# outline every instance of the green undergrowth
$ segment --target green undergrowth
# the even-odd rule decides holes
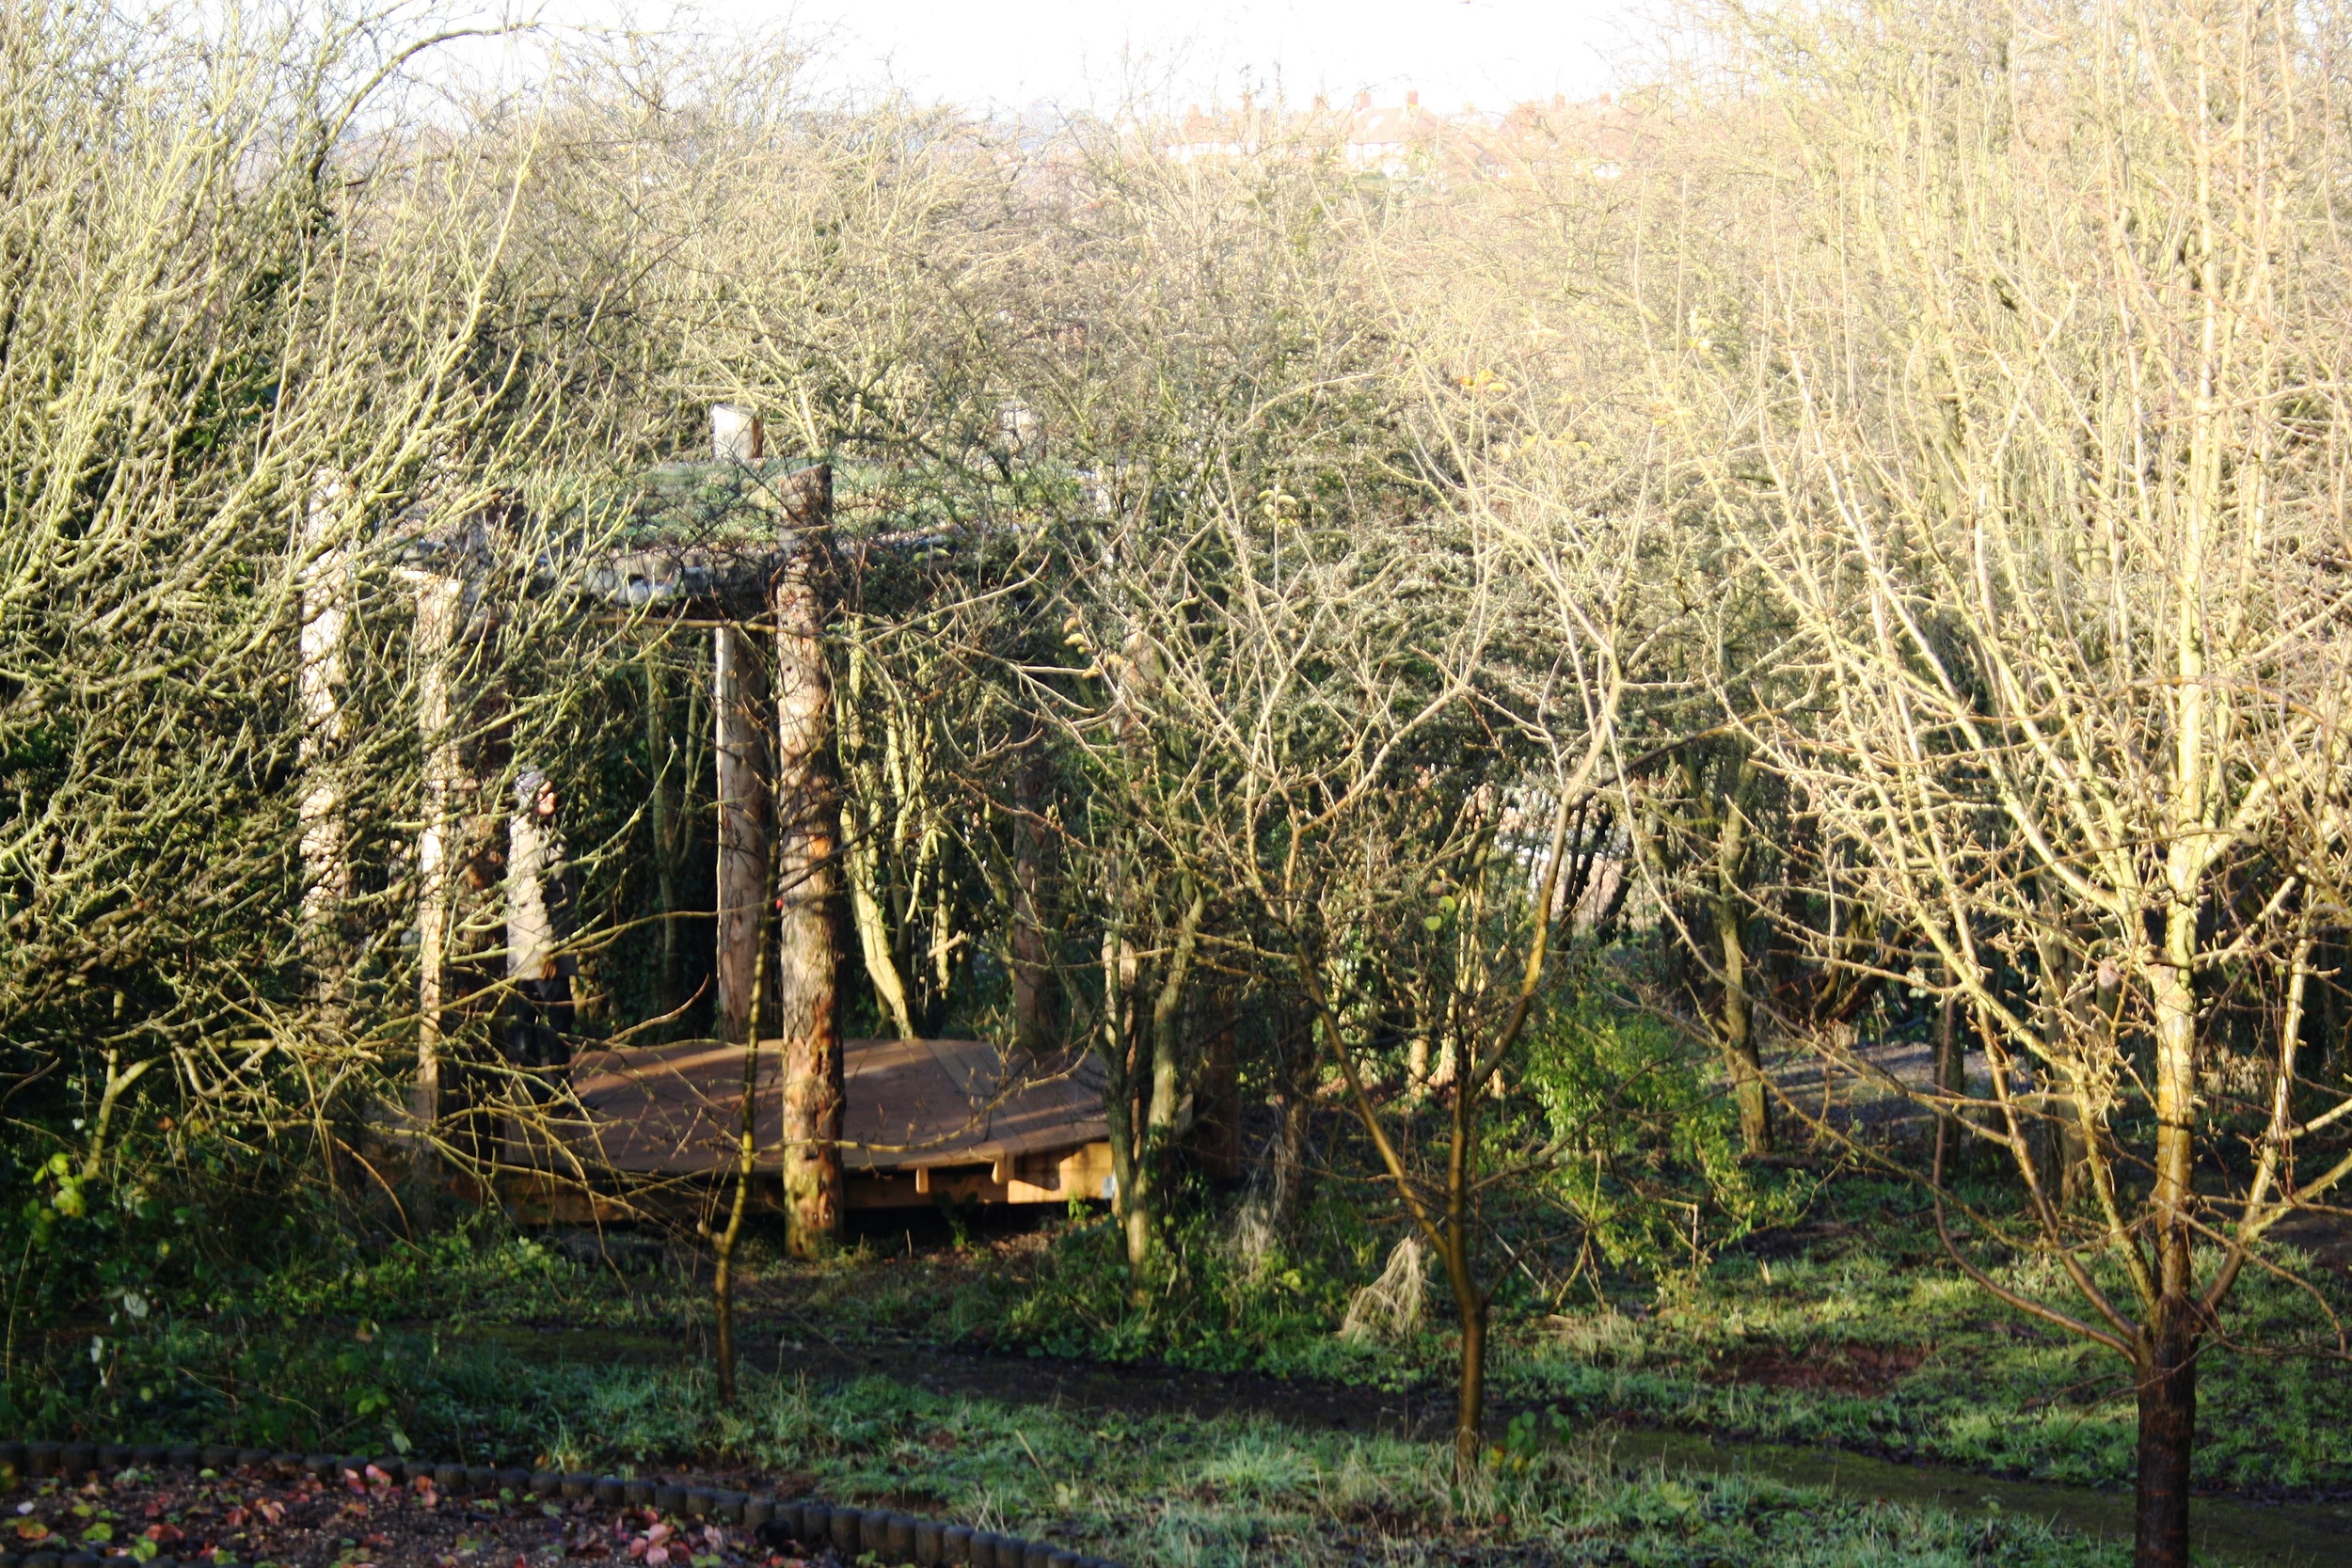
[[[1844,1447],[2074,1484],[2126,1486],[2134,1474],[2137,1413],[2128,1367],[2114,1354],[2005,1306],[1962,1275],[1942,1253],[1916,1189],[1849,1179],[1829,1212],[1792,1256],[1732,1255],[1635,1308],[1603,1300],[1515,1323],[1503,1338],[1494,1374],[1499,1397],[1750,1437]],[[2352,1371],[2330,1355],[2257,1354],[2216,1343],[2200,1361],[2199,1485],[2260,1492],[2352,1486]],[[2333,1347],[2336,1315],[2352,1306],[2340,1278],[2280,1248],[2272,1259],[2314,1287],[2249,1269],[2225,1307],[2225,1329],[2233,1345]],[[2076,1314],[2088,1311],[2053,1261],[2014,1257],[1993,1265],[1996,1279]],[[2103,1281],[2120,1302],[2131,1299],[2121,1276]]]
[[[1845,1447],[2076,1484],[2123,1486],[2134,1474],[2137,1417],[2128,1370],[2115,1354],[2000,1307],[1968,1282],[1928,1271],[1903,1269],[1867,1250],[1830,1261],[1797,1260],[1710,1277],[1704,1290],[1640,1319],[1597,1310],[1527,1325],[1505,1340],[1493,1373],[1499,1397],[1756,1438]],[[2251,1355],[2216,1348],[2201,1362],[2197,1481],[2205,1486],[2252,1490],[2337,1488],[2352,1482],[2352,1376],[2328,1359]],[[2307,1299],[2265,1278],[2243,1286],[2238,1323],[2268,1320],[2278,1339],[2307,1338],[2322,1325]]]
[[[878,1378],[822,1391],[796,1379],[749,1372],[737,1409],[719,1410],[706,1370],[526,1361],[499,1347],[389,1334],[311,1354],[280,1344],[266,1369],[277,1386],[184,1406],[170,1436],[273,1445],[298,1439],[348,1447],[386,1438],[435,1456],[615,1471],[693,1464],[842,1500],[932,1512],[1144,1564],[1211,1568],[1232,1564],[1547,1560],[1558,1563],[1763,1565],[2098,1565],[2124,1560],[2118,1548],[2054,1536],[2037,1524],[2012,1518],[1972,1519],[1851,1500],[1741,1477],[1689,1476],[1613,1462],[1605,1451],[1579,1444],[1521,1446],[1467,1483],[1456,1482],[1445,1447],[1336,1433],[1303,1433],[1263,1419],[1095,1415],[940,1396]],[[367,1362],[384,1406],[333,1426],[287,1429],[285,1412],[331,1405],[340,1353]]]
[[[1318,1224],[1319,1245],[1305,1257],[1265,1251],[1253,1258],[1232,1243],[1230,1224],[1198,1212],[1170,1225],[1161,1276],[1140,1293],[1128,1276],[1120,1233],[1100,1215],[1082,1215],[1050,1230],[902,1262],[878,1251],[847,1255],[795,1280],[791,1304],[834,1334],[967,1343],[1063,1358],[1168,1365],[1206,1371],[1252,1371],[1386,1386],[1417,1384],[1426,1377],[1412,1347],[1345,1341],[1333,1333],[1354,1291],[1380,1269],[1388,1242],[1338,1207]]]
[[[677,1258],[654,1238],[630,1238],[631,1250],[613,1243],[613,1259],[600,1256],[594,1235],[558,1236],[517,1231],[494,1212],[476,1211],[450,1230],[428,1235],[416,1244],[395,1242],[323,1247],[243,1284],[237,1309],[286,1319],[362,1318],[381,1322],[425,1321],[443,1325],[558,1321],[587,1328],[664,1327],[702,1299]]]
[[[1499,1305],[1489,1383],[1499,1408],[1555,1408],[1583,1426],[1603,1416],[1724,1434],[1894,1455],[2066,1483],[2123,1486],[2133,1472],[2136,1414],[2119,1359],[2002,1307],[1951,1270],[1907,1191],[1848,1180],[1811,1227],[1661,1283],[1589,1272],[1562,1298],[1506,1293]],[[519,1233],[486,1216],[421,1246],[324,1244],[234,1283],[218,1274],[175,1294],[104,1297],[82,1323],[12,1345],[0,1416],[23,1427],[94,1421],[112,1431],[187,1437],[234,1427],[260,1441],[310,1447],[436,1431],[504,1441],[508,1390],[493,1379],[472,1395],[454,1345],[658,1362],[691,1355],[710,1307],[679,1251],[630,1240],[602,1262],[581,1238]],[[1012,1354],[1236,1371],[1436,1395],[1452,1386],[1454,1351],[1439,1286],[1418,1332],[1360,1343],[1336,1333],[1351,1292],[1377,1273],[1393,1240],[1335,1202],[1313,1215],[1313,1249],[1243,1248],[1230,1216],[1205,1206],[1173,1228],[1168,1266],[1151,1290],[1132,1287],[1113,1228],[1083,1212],[1042,1229],[914,1253],[875,1239],[817,1265],[785,1263],[761,1237],[752,1248],[743,1308],[757,1334],[852,1345],[946,1344]],[[2201,1366],[2199,1482],[2257,1494],[2352,1486],[2352,1372],[2330,1360],[2213,1350]],[[2229,1309],[2234,1337],[2275,1343],[2327,1336],[2322,1307],[2294,1286],[2249,1270]],[[2006,1276],[2062,1300],[2065,1292],[2031,1260],[2010,1260]]]
[[[2132,1478],[2137,1418],[2127,1370],[2118,1356],[2002,1306],[1950,1267],[1909,1188],[1850,1180],[1819,1223],[1767,1255],[1740,1251],[1661,1283],[1588,1278],[1565,1301],[1502,1296],[1489,1381],[1499,1402],[1770,1440],[1834,1446],[2074,1484],[2122,1486]],[[1325,1243],[1314,1261],[1260,1260],[1253,1275],[1208,1223],[1184,1227],[1157,1288],[1133,1289],[1109,1226],[1087,1222],[1022,1243],[905,1263],[847,1258],[797,1281],[794,1308],[836,1338],[908,1338],[1063,1357],[1156,1363],[1396,1389],[1450,1387],[1455,1354],[1439,1286],[1420,1333],[1360,1344],[1336,1334],[1351,1291],[1377,1273],[1385,1247],[1367,1233],[1346,1247]],[[2326,1356],[2253,1354],[2217,1345],[2201,1363],[2199,1484],[2260,1493],[2352,1486],[2352,1370]],[[2333,1342],[2327,1307],[2296,1285],[2249,1270],[2231,1299],[2226,1320],[2233,1339],[2272,1346]],[[1997,1270],[2011,1284],[2079,1311],[2051,1267],[2013,1259]],[[2275,1259],[2319,1280],[2294,1253]]]

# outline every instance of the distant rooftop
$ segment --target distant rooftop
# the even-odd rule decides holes
[[[1607,95],[1577,103],[1556,95],[1549,103],[1522,103],[1504,109],[1482,109],[1473,103],[1444,112],[1422,104],[1418,92],[1408,92],[1401,104],[1375,104],[1369,93],[1359,93],[1348,107],[1337,108],[1319,97],[1308,109],[1262,105],[1245,94],[1237,105],[1192,106],[1167,132],[1160,150],[1177,164],[1230,161],[1288,150],[1303,157],[1334,154],[1350,169],[1397,178],[1415,176],[1501,178],[1564,164],[1601,179],[1614,176],[1626,139],[1622,113]]]

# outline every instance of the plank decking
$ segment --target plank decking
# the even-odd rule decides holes
[[[966,1040],[857,1040],[845,1045],[845,1108],[841,1156],[851,1208],[928,1204],[936,1194],[992,1201],[1030,1202],[1108,1196],[1109,1162],[1101,1065],[1087,1056],[1071,1064],[1007,1062],[993,1044]],[[587,1117],[565,1139],[584,1164],[614,1171],[675,1177],[711,1173],[734,1164],[743,1088],[742,1048],[694,1041],[669,1046],[582,1053],[572,1065],[572,1086]],[[780,1041],[763,1045],[755,1068],[755,1169],[771,1173],[782,1167],[782,1055]]]

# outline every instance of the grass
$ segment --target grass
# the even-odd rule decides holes
[[[1956,1275],[1891,1192],[1876,1195],[1876,1222],[1819,1240],[1803,1258],[1727,1259],[1638,1318],[1600,1306],[1515,1326],[1495,1378],[1503,1395],[1743,1436],[1836,1446],[2075,1484],[2127,1485],[2134,1472],[2137,1415],[2129,1374],[2119,1357],[2008,1308]],[[2205,1486],[2264,1493],[2352,1486],[2352,1373],[2330,1358],[2256,1356],[2217,1346],[2201,1361],[2197,1481]],[[2272,1342],[2333,1339],[2326,1315],[2303,1291],[2249,1270],[2227,1312],[2236,1334]],[[2043,1298],[2073,1305],[2047,1264],[2021,1259],[1999,1273]]]
[[[1102,1416],[941,1396],[877,1378],[824,1391],[793,1378],[750,1372],[737,1409],[720,1410],[703,1368],[536,1363],[493,1346],[389,1333],[353,1343],[380,1368],[388,1405],[375,1415],[422,1453],[521,1460],[570,1469],[628,1470],[685,1462],[769,1474],[776,1484],[840,1499],[934,1512],[991,1528],[1071,1542],[1126,1561],[1171,1568],[1511,1560],[1534,1550],[1556,1563],[2032,1565],[2069,1568],[2122,1561],[2116,1547],[2060,1539],[2030,1521],[1978,1520],[1856,1502],[1741,1477],[1691,1477],[1613,1463],[1604,1449],[1574,1443],[1525,1448],[1465,1484],[1456,1482],[1443,1446],[1293,1430],[1258,1418]],[[282,1442],[270,1400],[210,1401],[199,1430],[175,1434],[225,1441]],[[334,1361],[283,1356],[279,1397],[306,1406],[325,1400]]]
[[[1504,1299],[1490,1377],[1499,1402],[1770,1440],[1838,1447],[2074,1484],[2123,1486],[2133,1474],[2136,1417],[2126,1370],[2114,1356],[2008,1309],[1957,1275],[1940,1253],[1912,1189],[1849,1179],[1836,1187],[1801,1247],[1735,1253],[1654,1291],[1588,1277],[1581,1300]],[[1409,1342],[1350,1344],[1332,1333],[1351,1290],[1379,1268],[1378,1238],[1347,1236],[1310,1259],[1274,1259],[1245,1279],[1214,1220],[1197,1220],[1178,1234],[1179,1273],[1140,1307],[1129,1292],[1110,1227],[1076,1218],[1046,1231],[902,1259],[875,1244],[813,1268],[755,1258],[745,1309],[846,1344],[898,1338],[1427,1390],[1450,1385],[1454,1353],[1442,1321]],[[435,1248],[278,1280],[259,1295],[283,1318],[427,1319],[451,1325],[537,1322],[665,1332],[706,1316],[704,1293],[676,1273],[626,1278],[568,1260],[540,1241],[487,1230]],[[2217,1349],[2201,1364],[2199,1483],[2260,1494],[2352,1487],[2352,1371],[2328,1359],[2258,1356]],[[2233,1328],[2271,1340],[2327,1338],[2327,1319],[2306,1293],[2250,1271],[2232,1300]],[[2064,1299],[2044,1268],[2026,1259],[2005,1265],[2010,1279]]]
[[[1581,1302],[1510,1301],[1500,1315],[1489,1384],[1502,1403],[1554,1408],[1581,1420],[1606,1416],[1735,1436],[1842,1448],[2074,1484],[2125,1486],[2133,1474],[2137,1418],[2127,1371],[2117,1357],[2003,1307],[1950,1268],[1908,1188],[1848,1180],[1795,1257],[1736,1253],[1655,1291],[1591,1290]],[[884,1268],[851,1259],[792,1281],[792,1308],[844,1341],[884,1335],[1111,1360],[1157,1359],[1190,1367],[1434,1391],[1451,1385],[1454,1349],[1442,1323],[1406,1343],[1351,1345],[1332,1334],[1345,1301],[1346,1262],[1299,1270],[1245,1292],[1219,1268],[1195,1266],[1182,1288],[1136,1306],[1127,1293],[1107,1227],[1095,1227]],[[2201,1363],[2198,1482],[2261,1495],[2352,1487],[2352,1372],[2329,1358],[2251,1355],[2216,1347]],[[2228,1308],[2233,1330],[2272,1341],[2330,1339],[2327,1315],[2301,1291],[2249,1270]],[[2042,1263],[2019,1259],[1999,1272],[2061,1303],[2068,1293]],[[1353,1264],[1357,1284],[1377,1270],[1375,1253]]]
[[[830,1496],[924,1508],[1156,1564],[1411,1561],[1535,1552],[1552,1561],[1631,1563],[2093,1563],[2121,1557],[2023,1524],[1871,1506],[1737,1476],[1689,1477],[1621,1465],[1588,1442],[1547,1440],[1607,1415],[1730,1434],[1925,1458],[2052,1481],[2115,1486],[2130,1476],[2133,1413],[2120,1367],[2021,1318],[1952,1277],[1902,1194],[1848,1181],[1811,1228],[1651,1288],[1587,1274],[1579,1299],[1507,1298],[1492,1370],[1499,1402],[1561,1410],[1466,1488],[1438,1447],[1225,1418],[1101,1417],[932,1394],[878,1379],[827,1390],[750,1370],[740,1408],[719,1412],[702,1371],[674,1357],[708,1311],[704,1291],[676,1265],[628,1276],[485,1220],[419,1250],[346,1243],[215,1279],[183,1297],[65,1327],[12,1363],[0,1415],[20,1430],[347,1449],[394,1446],[483,1461],[620,1466],[685,1462],[765,1470]],[[1165,1289],[1136,1300],[1116,1262],[1108,1228],[1076,1214],[1043,1230],[907,1257],[876,1242],[809,1267],[754,1251],[745,1308],[765,1329],[852,1344],[911,1339],[1437,1389],[1453,1375],[1444,1324],[1407,1341],[1350,1345],[1332,1333],[1350,1289],[1378,1269],[1381,1239],[1344,1230],[1315,1258],[1238,1260],[1214,1217],[1186,1222]],[[2258,1493],[2352,1483],[2352,1377],[2326,1363],[2217,1354],[2202,1370],[2200,1479]],[[2273,1336],[2321,1321],[2307,1297],[2254,1276],[2236,1310]],[[606,1353],[547,1364],[551,1339],[520,1326],[555,1323],[653,1364],[619,1365]]]

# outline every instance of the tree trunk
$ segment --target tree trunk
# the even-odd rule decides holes
[[[1219,982],[1213,989],[1205,1009],[1204,1043],[1194,1098],[1196,1112],[1186,1144],[1203,1174],[1215,1180],[1229,1181],[1242,1175],[1237,1020],[1232,993],[1229,986]]]
[[[1958,1006],[1956,998],[1947,995],[1940,1004],[1936,1027],[1933,1068],[1935,1087],[1941,1096],[1958,1100],[1965,1094],[1964,1054],[1958,1030]]]
[[[1487,1297],[1476,1281],[1472,1252],[1475,1233],[1474,1174],[1480,1093],[1485,1085],[1475,1081],[1477,1053],[1470,1040],[1454,1040],[1464,1065],[1454,1088],[1453,1131],[1448,1158],[1445,1215],[1442,1236],[1447,1275],[1460,1323],[1460,1358],[1454,1445],[1457,1472],[1467,1474],[1483,1462],[1484,1364],[1486,1346]]]
[[[1180,1014],[1205,906],[1205,895],[1193,891],[1181,916],[1168,955],[1162,961],[1152,1018],[1151,1052],[1152,1080],[1139,1156],[1135,1163],[1136,1200],[1128,1210],[1127,1250],[1131,1272],[1139,1275],[1150,1264],[1156,1243],[1155,1210],[1178,1134],[1177,1120],[1185,1078]]]
[[[1772,1142],[1767,1085],[1755,1037],[1752,1010],[1746,987],[1747,970],[1741,928],[1739,878],[1745,852],[1744,820],[1735,794],[1725,798],[1718,843],[1717,885],[1714,911],[1722,967],[1723,993],[1720,1026],[1722,1044],[1730,1075],[1745,1149],[1750,1156],[1771,1154]],[[1740,770],[1744,782],[1752,763]]]
[[[1134,1119],[1131,1099],[1116,1085],[1106,1085],[1104,1104],[1112,1167],[1112,1213],[1124,1236],[1134,1191]]]
[[[863,646],[853,638],[849,648],[847,699],[840,704],[836,752],[840,760],[842,865],[852,923],[872,992],[885,1027],[899,1039],[919,1037],[883,897],[882,847],[885,795],[882,766],[868,739],[863,718],[867,703],[869,661]]]
[[[2136,1514],[2137,1568],[2188,1568],[2187,1513],[2195,1419],[2196,1287],[2190,1223],[2194,1158],[2196,996],[2191,978],[2197,955],[2197,905],[2177,900],[2167,911],[2163,962],[2150,965],[2147,977],[2154,1013],[2157,1129],[2149,1216],[2156,1275],[2155,1305],[2139,1337],[2136,1369],[2140,1425]],[[2188,881],[2175,867],[2175,888]]]
[[[1463,1315],[1454,1449],[1457,1470],[1466,1473],[1476,1468],[1483,1461],[1484,1358],[1486,1352],[1487,1310],[1482,1297],[1462,1303],[1457,1290],[1457,1308]]]
[[[506,923],[507,972],[510,981],[518,984],[548,979],[557,961],[558,939],[545,882],[552,869],[553,826],[541,818],[535,800],[520,799],[508,822],[508,876]]]
[[[769,806],[763,715],[766,685],[751,638],[737,626],[723,625],[714,630],[712,695],[717,819],[717,899],[715,1036],[730,1041],[741,1039],[754,1008],[752,988],[757,973],[769,860]]]
[[[1276,1234],[1287,1242],[1293,1237],[1306,1200],[1310,1174],[1307,1160],[1311,1088],[1312,1056],[1287,1050],[1279,1071],[1276,1105],[1279,1119],[1271,1152],[1272,1167],[1268,1222]]]
[[[830,472],[818,466],[786,481],[790,559],[771,595],[777,647],[775,793],[778,1005],[785,1056],[785,1192],[788,1247],[797,1257],[816,1256],[838,1237],[842,1220],[842,1179],[838,1145],[843,1109],[843,1067],[836,1004],[842,947],[836,857],[838,812],[831,733],[831,691],[823,644],[823,613],[813,578],[820,530],[830,521]]]
[[[1136,1225],[1148,1226],[1148,1213],[1139,1201],[1145,1195],[1137,1170],[1137,1124],[1133,1046],[1132,991],[1135,975],[1134,949],[1114,926],[1105,926],[1100,954],[1104,1000],[1099,1052],[1105,1069],[1104,1107],[1113,1167],[1113,1212],[1132,1255]]]
[[[904,982],[894,956],[887,918],[877,891],[879,852],[869,843],[859,843],[868,830],[859,815],[846,800],[842,811],[842,837],[850,846],[843,857],[852,918],[866,974],[885,1026],[899,1038],[919,1038]]]
[[[2161,1303],[2154,1327],[2142,1331],[2137,1368],[2138,1421],[2135,1568],[2189,1568],[2188,1517],[2196,1413],[2196,1335],[2188,1329],[2194,1308],[2187,1299],[2170,1298]]]

